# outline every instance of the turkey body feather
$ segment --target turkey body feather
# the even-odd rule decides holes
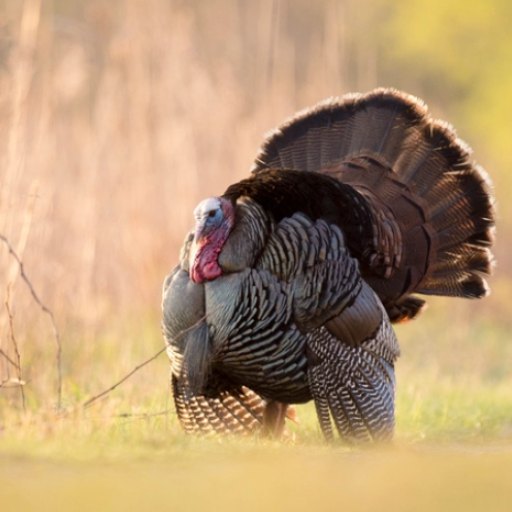
[[[393,90],[377,90],[371,93],[330,100],[299,114],[268,135],[258,155],[249,178],[229,187],[222,196],[205,200],[196,208],[196,228],[187,235],[178,265],[164,283],[163,328],[169,354],[176,408],[182,425],[188,432],[282,432],[288,404],[314,401],[322,430],[327,438],[333,438],[332,419],[340,437],[349,442],[390,439],[394,428],[394,364],[400,352],[391,323],[416,317],[426,303],[413,293],[482,298],[488,293],[485,277],[491,272],[494,217],[491,187],[485,171],[468,161],[470,151],[447,124],[432,120],[420,100]],[[196,324],[196,328],[177,338],[178,334]]]

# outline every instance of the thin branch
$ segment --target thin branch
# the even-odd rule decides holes
[[[5,353],[1,348],[0,351],[0,355],[1,355],[12,365],[18,370],[19,369],[17,363],[11,359],[7,353]]]
[[[113,385],[109,388],[87,400],[83,405],[84,409],[88,407],[97,400],[115,389],[140,369],[148,364],[154,360],[165,351],[166,351],[167,347],[164,347],[149,359],[137,366],[129,373],[119,381]]]
[[[8,285],[7,290],[7,296],[5,304],[8,315],[10,335],[17,359],[17,366],[18,380],[23,383],[22,378],[21,358],[16,339],[14,333],[13,322],[13,318],[9,303],[10,295],[10,288]],[[23,411],[26,412],[24,388],[21,384],[20,389]]]
[[[112,391],[143,367],[150,363],[168,349],[166,345],[150,358],[137,366],[130,372],[120,380],[110,387],[102,392],[94,396],[85,402],[83,405],[84,409],[88,407],[94,402]],[[180,332],[173,341],[176,341],[184,335],[194,329],[204,321],[207,317],[210,314],[218,308],[216,308],[209,313],[208,313],[201,318],[194,324],[190,327]]]
[[[62,398],[62,378],[61,357],[62,349],[60,337],[52,311],[41,302],[24,270],[24,265],[14,250],[6,237],[0,234],[0,238],[7,246],[10,253],[16,260],[20,270],[20,274],[30,291],[33,298],[45,314],[46,313],[50,318],[52,327],[56,343],[56,363],[58,375],[58,408],[61,408]]]
[[[121,418],[129,418],[146,419],[158,416],[167,415],[170,413],[174,413],[175,411],[171,409],[167,409],[169,410],[166,410],[154,413],[123,413],[116,416],[116,417]]]

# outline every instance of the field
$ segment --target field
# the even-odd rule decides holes
[[[512,436],[512,268],[509,252],[512,236],[511,176],[512,40],[509,24],[512,7],[502,1],[453,2],[406,0],[266,0],[261,2],[160,0],[0,0],[0,425],[0,510],[139,510],[143,507],[216,510],[313,509],[362,511],[511,510]],[[246,176],[264,133],[297,111],[330,96],[379,87],[395,87],[424,98],[435,116],[450,121],[473,148],[475,159],[489,172],[495,185],[498,214],[495,275],[490,279],[492,294],[481,302],[433,298],[419,320],[396,328],[403,353],[397,364],[397,431],[391,446],[357,448],[323,442],[311,405],[298,406],[300,425],[290,424],[288,440],[191,438],[179,431],[168,386],[168,363],[161,351],[160,308],[162,278],[173,268],[196,203]]]

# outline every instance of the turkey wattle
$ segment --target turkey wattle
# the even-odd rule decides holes
[[[178,265],[164,282],[163,329],[171,364],[172,384],[178,416],[185,431],[224,432],[282,432],[289,405],[314,400],[321,428],[328,439],[333,437],[331,417],[342,439],[353,442],[390,439],[394,429],[394,364],[400,352],[391,323],[416,317],[426,302],[413,293],[478,298],[489,293],[484,277],[490,274],[494,216],[491,186],[485,171],[469,161],[470,151],[448,124],[432,120],[421,100],[396,91],[379,89],[370,93],[329,100],[299,114],[269,134],[256,158],[251,177],[229,187],[222,196],[206,199],[195,209],[196,225],[186,238]]]

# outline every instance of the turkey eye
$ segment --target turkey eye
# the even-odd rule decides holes
[[[214,211],[210,211],[208,214],[208,215],[210,218],[215,216],[216,212]]]

